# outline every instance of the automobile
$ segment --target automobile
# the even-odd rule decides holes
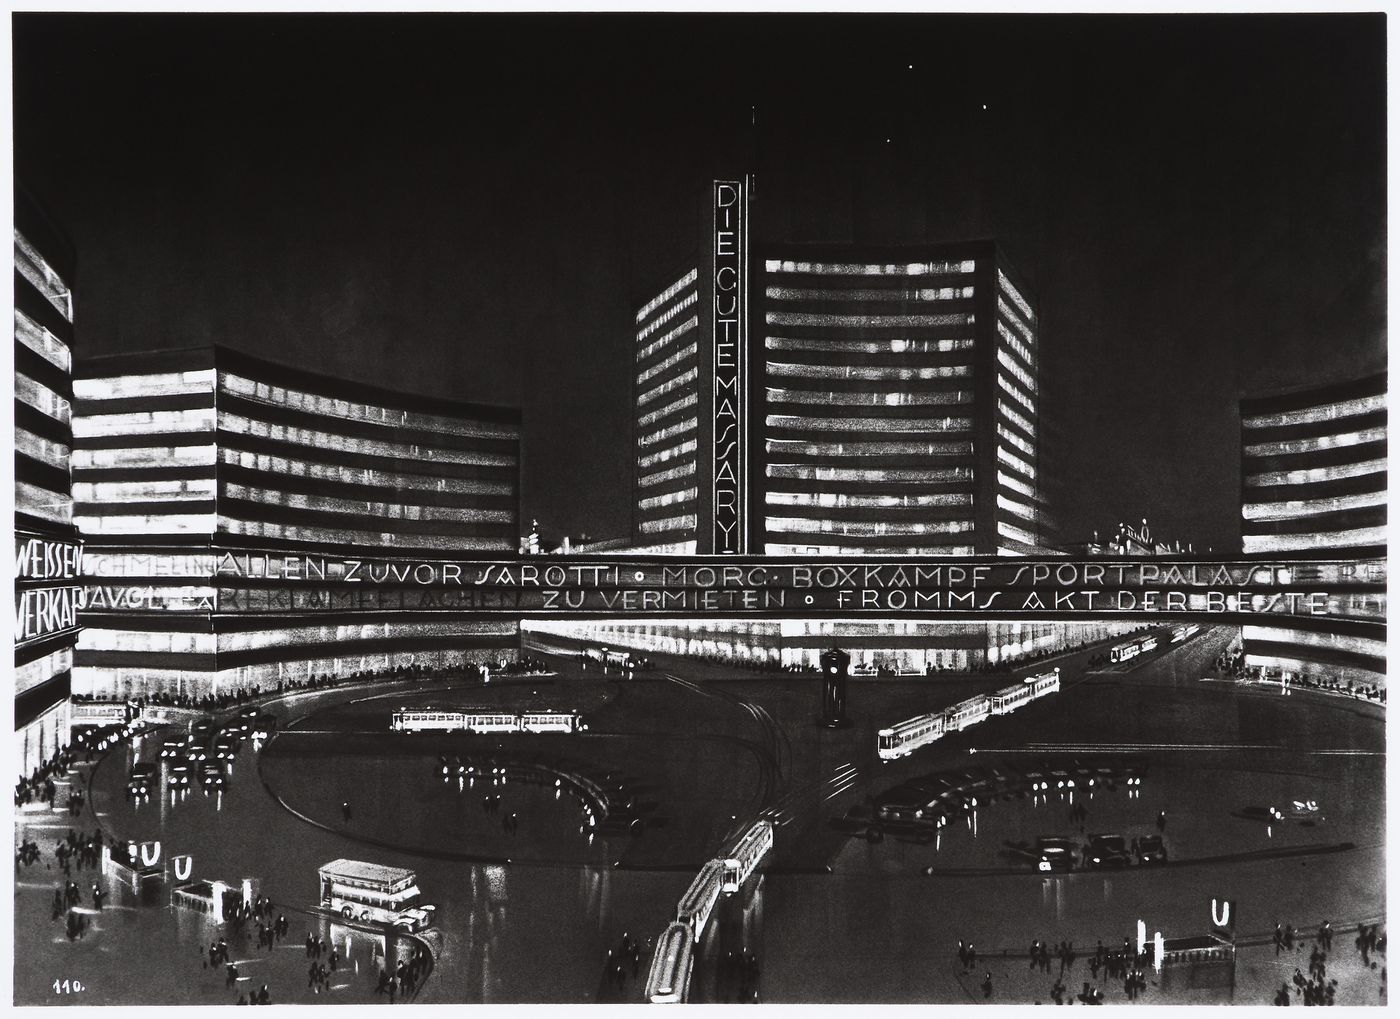
[[[191,783],[192,765],[187,758],[180,757],[172,759],[168,772],[167,785],[172,788],[188,787]]]
[[[143,796],[148,795],[154,787],[158,785],[158,766],[150,762],[142,762],[134,765],[131,769],[127,785],[127,792],[133,796]]]
[[[1119,869],[1127,867],[1130,861],[1130,856],[1123,836],[1114,834],[1096,834],[1090,836],[1090,842],[1083,849],[1083,862],[1085,867],[1091,869]]]
[[[200,762],[209,759],[210,751],[204,740],[191,733],[186,739],[182,754],[191,761]]]
[[[191,734],[207,739],[214,731],[215,727],[215,723],[213,719],[206,716],[195,721],[191,726],[190,730]]]
[[[1074,870],[1077,846],[1071,838],[1043,837],[1037,839],[1035,850],[1037,861],[1037,868],[1040,872],[1069,871]]]
[[[878,675],[878,671],[876,667],[872,665],[858,665],[850,667],[850,675],[854,677],[858,676],[863,677],[873,677]]]
[[[227,783],[227,779],[223,765],[216,761],[208,761],[201,765],[199,771],[199,780],[202,787],[206,789],[214,788],[223,789]]]
[[[166,738],[162,743],[159,755],[162,758],[177,758],[183,756],[187,744],[185,739],[181,737]]]
[[[414,907],[400,911],[393,921],[393,926],[407,930],[420,930],[432,924],[436,907],[432,905],[426,905],[421,907]]]
[[[1146,835],[1134,840],[1133,850],[1138,863],[1142,865],[1167,862],[1167,853],[1162,835]]]
[[[218,736],[213,742],[211,748],[212,756],[215,761],[231,761],[235,759],[239,748],[239,740],[226,736]]]
[[[1288,819],[1300,822],[1304,824],[1315,823],[1324,819],[1319,807],[1315,800],[1308,800],[1304,801],[1292,800],[1283,813]]]
[[[275,715],[268,713],[264,713],[257,716],[251,727],[250,734],[254,739],[267,741],[277,730],[277,719]]]

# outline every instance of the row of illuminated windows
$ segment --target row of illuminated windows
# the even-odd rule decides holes
[[[75,399],[94,401],[213,393],[215,385],[215,374],[212,368],[180,372],[119,376],[73,380]]]
[[[476,465],[514,466],[516,459],[513,455],[478,451],[450,449],[413,444],[366,439],[256,420],[233,414],[220,414],[219,425],[230,432],[309,446],[324,446],[346,453],[416,460],[434,460],[442,462]]]
[[[1035,381],[1031,375],[1003,349],[998,349],[996,354],[998,363],[1003,367],[1015,378],[1024,385],[1029,392],[1035,393],[1036,389]]]
[[[855,546],[766,543],[764,554],[772,556],[854,556],[885,555],[916,556],[921,555],[937,557],[954,556],[969,556],[975,553],[973,546],[957,545],[917,547],[913,546],[874,547],[865,545]]]
[[[1034,481],[1037,477],[1035,469],[1029,463],[1010,453],[1005,447],[997,446],[997,459],[1001,462],[1020,471],[1028,478]]]
[[[646,303],[636,314],[636,322],[640,323],[657,308],[669,301],[683,289],[698,280],[698,268],[692,268],[684,275]]]
[[[136,436],[159,433],[173,434],[206,431],[213,432],[216,422],[216,410],[212,407],[190,409],[106,414],[80,414],[72,423],[75,439],[123,435]]]
[[[1036,430],[1032,422],[1009,405],[1004,400],[998,399],[997,404],[1000,411],[1027,434],[1032,436],[1036,436]]]
[[[15,268],[37,288],[50,303],[71,323],[73,319],[72,297],[69,288],[32,244],[16,230],[14,234],[15,246]]]
[[[639,476],[638,483],[640,487],[648,487],[695,474],[697,467],[696,462],[692,460],[655,473]]]
[[[864,353],[943,353],[974,347],[974,340],[966,338],[956,339],[894,339],[878,341],[866,341],[796,338],[772,336],[765,338],[765,347],[770,350],[792,350],[826,352],[833,351]]]
[[[801,465],[769,464],[765,468],[767,477],[792,480],[827,481],[903,482],[922,482],[939,483],[971,480],[973,474],[972,467],[932,468],[928,469],[906,468],[871,469]]]
[[[1026,455],[1035,456],[1035,450],[1034,445],[998,422],[997,429],[998,436]]]
[[[389,502],[379,502],[329,497],[320,495],[310,496],[299,493],[286,493],[262,487],[247,487],[235,484],[226,484],[223,491],[227,497],[292,508],[326,512],[377,516],[389,519],[466,522],[472,521],[491,522],[513,522],[516,514],[509,510],[492,510],[475,508],[430,506]]]
[[[1348,433],[1282,441],[1251,444],[1245,445],[1245,455],[1257,456],[1294,454],[1346,447],[1386,439],[1386,428],[1382,426]]]
[[[15,509],[51,522],[67,526],[72,524],[73,507],[71,498],[65,493],[56,493],[32,484],[17,480],[15,484]]]
[[[696,341],[692,341],[642,372],[637,377],[637,385],[644,385],[651,379],[683,361],[694,356],[697,350]]]
[[[953,273],[972,273],[975,269],[975,260],[891,264],[817,262],[769,259],[765,261],[765,269],[769,272],[797,273],[815,275],[860,276],[909,276],[942,275]]]
[[[698,494],[698,488],[693,487],[676,491],[661,495],[641,499],[638,504],[640,510],[649,510],[694,500]]]
[[[250,469],[338,483],[366,485],[397,490],[419,490],[470,495],[508,495],[513,491],[511,483],[439,477],[410,473],[391,473],[368,469],[318,463],[244,451],[223,447],[217,451],[221,462]]]
[[[779,300],[856,302],[861,301],[934,301],[973,298],[974,290],[973,286],[929,288],[896,288],[863,289],[807,288],[768,286],[764,292],[769,299]]]
[[[658,338],[638,350],[636,358],[637,362],[645,361],[672,341],[684,335],[696,327],[698,323],[698,317],[693,315]]]
[[[1034,322],[1035,316],[1029,304],[1001,269],[997,268],[999,286],[1012,300],[1024,316],[1027,322]]]
[[[780,505],[831,508],[858,507],[902,508],[925,507],[970,506],[974,503],[972,493],[932,493],[908,495],[787,492],[769,490],[765,495],[766,504],[772,506]]]
[[[639,468],[646,469],[656,464],[665,462],[696,451],[698,447],[696,439],[690,439],[678,445],[640,457],[637,462]]]
[[[861,314],[841,314],[806,312],[771,311],[765,313],[765,322],[770,325],[807,326],[846,328],[917,327],[932,327],[961,325],[970,326],[975,324],[975,316],[971,313],[921,314],[891,314],[883,315]]]
[[[928,442],[914,441],[881,441],[822,442],[794,439],[767,439],[766,444],[768,451],[775,455],[856,456],[937,455],[962,455],[972,453],[971,441]]]
[[[639,524],[638,528],[641,533],[660,533],[689,528],[694,528],[697,524],[697,518],[696,514],[691,513],[644,521]]]
[[[907,390],[887,391],[813,391],[766,387],[768,403],[788,403],[839,406],[905,406],[946,405],[970,404],[974,399],[971,391],[911,391]]]
[[[642,545],[608,554],[629,554],[638,553],[672,555],[692,555],[696,553],[697,543],[695,539],[682,541],[661,543],[652,545]]]
[[[1012,380],[1002,373],[998,371],[997,378],[1000,388],[1030,413],[1035,415],[1035,406],[1031,396],[1019,389]]]
[[[999,319],[997,323],[998,333],[1021,359],[1022,363],[1028,366],[1034,367],[1035,360],[1028,346]]]
[[[1038,522],[1041,518],[1042,514],[1035,508],[1012,499],[998,492],[996,496],[996,504],[1000,508],[1031,523]]]
[[[697,417],[692,416],[654,432],[642,435],[639,440],[639,445],[644,448],[673,438],[684,433],[696,429],[698,422]]]
[[[1021,480],[998,469],[997,474],[998,486],[1017,493],[1031,499],[1036,498],[1036,493],[1032,486]]]
[[[1292,411],[1244,417],[1241,422],[1245,428],[1280,427],[1329,421],[1386,410],[1386,394],[1370,396],[1340,401]]]
[[[1343,530],[1271,535],[1243,535],[1243,550],[1246,554],[1297,551],[1319,552],[1331,548],[1342,548],[1386,544],[1388,532],[1385,526]]]
[[[925,522],[900,520],[878,521],[842,521],[787,517],[767,517],[766,524],[768,531],[780,533],[805,533],[841,535],[856,537],[967,533],[973,530],[973,522],[969,520],[957,520]]]
[[[1003,520],[997,520],[997,530],[999,535],[1027,545],[1035,546],[1039,544],[1038,536],[1022,528],[1018,527]]]
[[[327,528],[280,524],[257,521],[224,520],[222,528],[230,534],[252,537],[328,543],[343,543],[451,550],[515,550],[518,538],[502,534],[499,538],[450,535],[431,535],[372,531],[343,528]]]
[[[667,309],[637,332],[637,342],[641,343],[687,309],[695,305],[698,300],[698,295],[695,291],[686,295],[683,299]]]
[[[77,650],[99,652],[137,652],[177,654],[209,654],[257,650],[285,645],[334,644],[401,639],[479,635],[511,636],[515,633],[514,623],[485,622],[445,621],[391,621],[353,624],[282,627],[217,634],[192,632],[123,630],[87,627],[79,636]]]
[[[1246,475],[1245,481],[1246,487],[1263,487],[1281,485],[1313,484],[1383,473],[1387,470],[1387,461],[1382,458],[1335,466],[1277,472],[1267,472]]]
[[[69,471],[69,466],[71,451],[68,445],[51,441],[20,427],[15,427],[14,432],[15,450],[43,463],[65,472]]]
[[[221,376],[221,388],[226,391],[275,406],[282,406],[308,413],[390,427],[403,427],[469,437],[490,438],[514,438],[519,430],[514,426],[439,415],[421,413],[329,397],[249,379],[225,371]]]
[[[160,501],[207,500],[214,499],[216,492],[216,482],[212,475],[206,478],[118,482],[75,482],[72,487],[73,497],[76,501],[86,503],[127,503]]]
[[[1244,519],[1261,521],[1293,519],[1346,510],[1387,505],[1387,493],[1383,491],[1375,492],[1306,500],[1295,500],[1267,503],[1251,503],[1244,505],[1242,510]]]
[[[14,395],[20,402],[65,425],[71,425],[71,404],[67,399],[16,370],[14,377]]]
[[[970,377],[972,373],[971,366],[966,365],[914,368],[886,366],[830,365],[812,365],[770,362],[768,372],[771,376],[793,378],[880,380],[927,380],[932,379]]]
[[[1387,646],[1385,641],[1372,638],[1278,627],[1244,625],[1240,633],[1246,644],[1253,641],[1283,643],[1297,646],[1349,652],[1381,658],[1387,657]],[[1256,596],[1267,602],[1267,596]]]
[[[15,685],[14,693],[17,695],[42,684],[72,667],[72,647],[64,647],[14,669]]]
[[[673,413],[694,405],[698,403],[698,393],[691,392],[686,394],[679,399],[658,409],[645,414],[638,418],[638,425],[644,427]]]
[[[1034,346],[1036,342],[1034,334],[1030,327],[1023,322],[1014,313],[1004,300],[998,298],[998,310],[1000,314],[1000,320],[1009,323],[1021,334],[1027,344]]]
[[[695,382],[698,377],[698,368],[693,366],[681,374],[660,384],[655,387],[640,394],[636,400],[639,407],[671,392]]]
[[[820,418],[785,415],[767,415],[764,421],[769,428],[788,428],[812,431],[866,432],[872,430],[882,430],[904,432],[958,432],[972,430],[973,419],[960,417],[922,418],[863,417]]]
[[[81,531],[90,534],[112,535],[151,534],[182,534],[186,533],[211,534],[215,531],[215,515],[211,513],[203,514],[172,514],[114,515],[75,515],[74,522]]]
[[[52,334],[49,330],[35,322],[19,309],[15,309],[15,336],[24,346],[66,375],[71,372],[71,353],[67,345]]]
[[[76,449],[72,457],[72,465],[75,472],[86,469],[141,469],[153,467],[171,467],[214,466],[216,448],[212,444],[205,446],[137,447],[122,449]]]

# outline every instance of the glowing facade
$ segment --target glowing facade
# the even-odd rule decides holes
[[[1384,373],[1340,384],[1244,399],[1240,403],[1243,454],[1242,543],[1244,553],[1284,558],[1346,555],[1372,559],[1385,557],[1387,512],[1386,377]],[[1365,684],[1381,682],[1385,672],[1385,646],[1364,623],[1335,622],[1324,632],[1276,626],[1245,626],[1243,632],[1247,664],[1281,676],[1313,675]],[[1384,595],[1350,595],[1342,611],[1359,619],[1385,620]]]

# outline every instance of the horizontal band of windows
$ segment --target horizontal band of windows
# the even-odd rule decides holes
[[[348,467],[357,470],[377,471],[390,475],[417,476],[431,479],[452,478],[475,481],[499,481],[515,485],[519,476],[519,465],[499,466],[479,465],[413,458],[405,459],[367,455],[362,453],[348,452],[338,446],[316,446],[250,435],[238,435],[220,432],[216,437],[221,450],[232,450],[281,457],[292,463],[315,463]]]
[[[139,482],[96,482],[78,481],[73,484],[72,494],[75,501],[81,503],[133,503],[163,500],[177,501],[195,499],[212,500],[215,496],[215,480],[212,475],[204,478],[172,479]]]
[[[695,513],[677,515],[653,520],[644,520],[639,523],[638,528],[641,533],[652,534],[693,528],[697,526],[697,517]]]
[[[1242,427],[1247,429],[1282,427],[1335,421],[1360,415],[1385,411],[1387,406],[1387,394],[1378,394],[1322,404],[1291,411],[1268,414],[1241,416]]]
[[[875,430],[904,433],[932,433],[967,432],[973,429],[973,419],[964,417],[888,417],[884,416],[850,417],[812,417],[770,414],[765,417],[765,426],[771,429],[789,429],[797,431],[834,431],[864,433]]]
[[[1312,485],[1365,476],[1374,476],[1382,479],[1386,478],[1388,461],[1382,457],[1333,466],[1270,472],[1246,473],[1245,487],[1264,487],[1282,485]]]
[[[869,381],[916,380],[942,378],[965,378],[971,376],[971,367],[966,365],[918,368],[835,365],[810,365],[775,362],[770,362],[767,369],[770,377],[788,378],[839,379],[857,379]]]
[[[79,638],[78,660],[86,664],[101,655],[114,653],[183,654],[211,655],[288,645],[319,644],[345,645],[374,640],[414,639],[423,637],[508,636],[514,632],[514,624],[499,622],[463,623],[435,620],[416,622],[387,620],[341,625],[280,626],[234,633],[162,632],[87,628]]]
[[[160,398],[179,395],[213,394],[215,387],[215,373],[212,368],[191,371],[76,379],[72,382],[75,400],[98,403],[111,400],[125,400],[143,398]]]
[[[73,415],[90,416],[105,414],[186,410],[200,408],[212,408],[217,406],[217,395],[212,389],[203,391],[159,396],[146,396],[105,400],[91,400],[75,399],[73,406]]]
[[[686,462],[654,473],[641,475],[638,479],[638,487],[650,487],[667,482],[690,476],[696,473],[696,460],[692,458]]]
[[[784,404],[814,405],[828,407],[909,407],[966,405],[970,408],[974,399],[971,391],[954,389],[950,390],[889,391],[885,389],[838,390],[812,390],[766,387],[767,401],[770,409],[777,409]]]
[[[75,514],[74,523],[84,534],[101,535],[172,534],[190,534],[213,535],[215,528],[214,514],[157,514],[129,515],[108,512],[101,515],[86,516]],[[103,506],[106,511],[112,508]]]
[[[1247,498],[1262,505],[1290,501],[1305,501],[1350,495],[1385,492],[1388,484],[1388,474],[1383,470],[1378,472],[1361,474],[1346,478],[1310,483],[1286,485],[1248,486]]]
[[[513,503],[515,487],[512,482],[480,481],[375,471],[292,461],[279,457],[224,449],[220,451],[221,478],[251,486],[377,502],[406,502],[423,505],[488,508]]]
[[[71,375],[72,367],[72,360],[70,348],[65,342],[16,307],[14,315],[16,340],[65,376]]]
[[[130,670],[139,674],[138,681],[142,690],[163,672],[170,671],[169,688],[175,690],[177,670],[186,686],[190,683],[189,673],[212,673],[254,665],[288,663],[309,660],[324,662],[328,672],[335,659],[343,659],[342,667],[366,657],[442,650],[459,652],[464,649],[510,649],[518,646],[518,635],[400,637],[334,644],[316,642],[288,643],[243,651],[220,651],[217,656],[187,655],[151,655],[138,652],[83,652],[74,664],[80,682],[84,682],[81,670]],[[122,681],[119,675],[112,681],[119,686]]]
[[[652,335],[663,328],[677,317],[696,304],[698,300],[697,292],[692,291],[679,300],[662,311],[653,319],[637,331],[636,338],[638,343],[643,343]]]
[[[47,656],[60,649],[71,648],[76,641],[78,630],[65,630],[18,645],[14,649],[14,664],[18,667]]]
[[[47,417],[53,419],[71,430],[72,406],[69,400],[42,384],[17,371],[14,377],[14,393],[15,399]]]
[[[971,313],[921,314],[846,314],[769,311],[763,317],[767,325],[878,329],[944,326],[971,326],[975,324],[975,316]]]
[[[648,432],[639,436],[638,443],[640,447],[646,448],[698,429],[698,419],[692,416],[652,432]]]
[[[638,424],[644,427],[660,420],[671,414],[681,411],[698,403],[698,393],[691,392],[684,395],[680,398],[665,405],[638,418]]]
[[[970,519],[956,519],[940,521],[877,520],[842,520],[793,517],[767,517],[766,528],[770,533],[806,533],[841,536],[881,537],[899,535],[956,534],[972,532],[974,525]]]
[[[1309,517],[1324,513],[1369,507],[1386,506],[1388,496],[1384,490],[1359,494],[1335,496],[1308,500],[1292,500],[1279,502],[1249,503],[1242,506],[1242,514],[1245,520],[1267,520]]]
[[[958,374],[972,374],[973,354],[970,350],[949,352],[897,353],[886,350],[869,353],[856,353],[833,350],[806,350],[802,351],[787,351],[780,355],[770,355],[769,364],[798,364],[808,366],[821,366],[863,368],[903,368],[916,369],[961,367],[966,370]]]
[[[943,442],[874,440],[870,441],[822,442],[807,440],[766,438],[765,447],[771,456],[786,458],[797,456],[833,456],[840,457],[863,456],[896,456],[905,455],[950,456],[971,454],[973,447],[972,441],[949,441]]]
[[[31,242],[17,230],[14,234],[15,260],[16,269],[38,289],[53,305],[71,321],[72,317],[72,302],[70,289],[58,273]]]
[[[48,440],[20,427],[15,427],[14,432],[15,451],[63,472],[69,470],[71,451],[68,445]]]
[[[1385,658],[1387,645],[1385,640],[1359,636],[1282,627],[1246,625],[1241,628],[1241,635],[1248,649],[1254,641],[1290,645],[1299,648],[1323,648],[1381,658]],[[1268,595],[1257,595],[1258,603],[1262,608],[1270,600]]]
[[[696,341],[691,341],[655,364],[638,373],[636,380],[637,387],[643,387],[652,379],[669,369],[688,361],[696,358],[698,349]]]
[[[896,302],[911,303],[970,299],[974,297],[974,286],[914,287],[906,285],[898,285],[885,288],[853,288],[766,286],[764,296],[770,300],[788,301],[877,302]]]
[[[964,507],[972,506],[973,495],[967,492],[888,494],[776,491],[771,489],[765,493],[765,504],[770,505],[825,508],[866,507],[886,508]]]
[[[252,519],[226,519],[221,521],[220,532],[236,536],[338,544],[348,543],[368,546],[402,548],[430,548],[445,551],[503,551],[513,553],[518,549],[518,536],[513,532],[494,538],[486,536],[471,538],[418,533],[374,531],[304,525],[289,525]]]
[[[1024,409],[1028,414],[1036,415],[1036,406],[1033,398],[1017,386],[1012,379],[1002,372],[998,370],[997,379],[1000,389]]]
[[[73,434],[81,439],[111,436],[142,436],[152,434],[176,434],[193,432],[212,433],[216,422],[216,412],[213,407],[184,410],[92,415],[79,415],[73,422]]]
[[[1032,548],[1040,546],[1040,539],[1037,535],[1004,520],[997,520],[997,533],[1001,536],[1023,544]]]
[[[666,332],[656,339],[638,349],[635,360],[640,365],[661,352],[671,343],[678,340],[697,327],[699,319],[693,315]]]
[[[15,307],[36,323],[53,334],[62,341],[72,346],[74,333],[71,319],[49,301],[32,282],[17,271],[13,273],[13,291]]]
[[[1037,360],[1022,339],[1006,327],[1004,321],[998,320],[997,325],[998,334],[1010,352],[1014,354],[1022,365],[1028,371],[1036,371]]]
[[[1365,444],[1308,452],[1296,455],[1263,457],[1243,456],[1242,467],[1247,482],[1252,477],[1311,471],[1321,469],[1333,469],[1339,472],[1338,476],[1347,476],[1352,465],[1365,464],[1386,457],[1389,444],[1385,441],[1374,441]]]
[[[100,449],[78,448],[72,456],[72,468],[76,479],[79,472],[89,468],[104,469],[117,469],[126,468],[139,469],[166,466],[183,466],[187,467],[204,466],[213,467],[215,460],[215,447],[211,445],[193,445],[189,446],[173,446],[133,447]]]
[[[638,503],[638,508],[643,511],[654,509],[695,500],[698,494],[698,489],[693,486],[684,489],[642,499]]]
[[[211,632],[196,632],[111,629],[88,625],[78,637],[78,662],[86,664],[101,656],[117,653],[141,653],[154,655],[177,654],[213,656],[217,650],[218,636]]]
[[[1034,439],[1037,434],[1033,423],[1003,399],[997,398],[997,407],[1001,414],[1009,421],[1017,427],[1028,437]]]
[[[1383,676],[1387,670],[1387,661],[1384,654],[1377,656],[1321,647],[1304,648],[1288,643],[1255,640],[1244,645],[1248,662],[1291,662],[1298,666],[1307,663],[1338,668],[1360,668]]]
[[[883,470],[910,469],[931,469],[971,467],[977,463],[972,453],[957,455],[935,455],[907,453],[892,453],[880,455],[862,454],[836,455],[806,454],[784,450],[777,452],[769,450],[766,459],[774,467],[794,466],[837,469],[850,468],[856,465]]]
[[[149,447],[197,447],[211,442],[214,435],[213,431],[193,432],[154,432],[132,435],[90,435],[81,437],[80,448],[84,450],[118,450]],[[82,415],[75,418],[75,423],[82,421]]]
[[[329,445],[349,454],[432,461],[436,463],[460,464],[478,466],[514,466],[519,460],[515,453],[498,453],[453,449],[408,443],[372,440],[278,424],[271,424],[233,414],[226,414],[221,411],[219,417],[220,431],[240,436],[251,436],[304,445]]]
[[[67,528],[73,526],[73,502],[66,494],[55,492],[15,479],[15,510]]]
[[[996,359],[999,365],[1012,375],[1015,379],[1023,385],[1028,393],[1036,394],[1036,383],[1034,378],[1014,359],[1010,355],[1005,348],[999,348],[996,353]]]
[[[1253,457],[1289,455],[1354,446],[1384,440],[1386,436],[1386,428],[1382,426],[1362,429],[1358,431],[1275,442],[1251,443],[1244,446],[1244,455]]]
[[[44,683],[16,697],[14,701],[14,720],[16,735],[47,714],[62,731],[61,723],[71,696],[71,672],[66,670],[48,679]]]
[[[638,468],[643,471],[658,464],[667,462],[690,453],[694,453],[697,449],[697,441],[691,438],[675,446],[639,457],[637,461]]]
[[[1039,499],[1035,487],[1016,476],[1007,473],[999,469],[997,473],[997,479],[998,487],[1017,493],[1029,499]]]
[[[828,481],[894,482],[931,482],[935,483],[972,480],[973,467],[962,466],[933,469],[922,469],[830,467],[807,465],[768,464],[764,470],[769,478]]]
[[[824,536],[828,541],[821,541],[816,535],[806,539],[799,535],[769,534],[764,546],[766,555],[824,556],[859,555],[923,555],[936,557],[974,555],[974,546],[965,543],[966,539],[951,534],[942,541],[935,535],[881,536],[845,536],[837,543],[829,541],[832,536]]]
[[[1033,506],[1010,498],[998,491],[995,497],[997,508],[1033,524],[1041,522],[1043,515],[1041,511]]]
[[[1033,330],[1015,314],[1004,300],[998,297],[997,301],[998,317],[998,324],[1008,324],[1012,332],[1020,336],[1024,343],[1034,347],[1036,343],[1036,338]]]
[[[695,555],[697,548],[697,541],[693,538],[687,540],[665,541],[658,541],[653,537],[647,544],[640,544],[628,549],[603,554],[647,554],[670,555]]]
[[[1026,440],[999,421],[996,426],[998,437],[1010,447],[1020,451],[1028,456],[1034,457],[1036,452],[1034,444]]]
[[[72,668],[73,652],[71,647],[64,647],[53,651],[27,663],[15,666],[15,695],[40,686],[55,677],[67,672]]]
[[[1011,282],[1002,269],[998,267],[997,271],[998,283],[999,288],[1008,295],[1024,317],[1027,322],[1034,322],[1035,314],[1028,302]]]
[[[1275,442],[1282,442],[1357,433],[1368,429],[1385,428],[1387,424],[1387,414],[1385,409],[1352,415],[1341,419],[1268,428],[1242,428],[1242,440],[1245,445]]]
[[[1035,481],[1037,476],[1035,468],[1028,463],[1011,453],[1004,446],[997,446],[997,461],[1018,471],[1031,481]]]
[[[698,281],[698,268],[691,268],[678,279],[652,298],[636,312],[635,321],[639,324],[652,313],[663,305],[670,301],[686,287]]]
[[[69,424],[51,417],[28,405],[16,400],[13,405],[13,422],[15,427],[22,428],[48,441],[71,447],[72,443],[72,433]]]
[[[687,386],[693,386],[698,378],[698,370],[696,366],[692,366],[680,374],[654,387],[639,394],[637,398],[637,404],[639,408],[669,393]]]
[[[26,482],[37,488],[69,498],[71,494],[71,476],[69,471],[49,465],[17,451],[13,461],[16,480]]]
[[[806,496],[815,497],[825,494],[854,496],[891,497],[914,497],[925,494],[934,495],[963,495],[972,496],[975,488],[970,475],[966,479],[942,482],[890,482],[874,483],[854,480],[776,479],[768,481],[764,487],[767,492],[799,493]]]
[[[847,521],[863,527],[866,523],[883,522],[895,528],[894,534],[901,528],[908,533],[926,533],[916,529],[925,526],[929,532],[937,531],[942,524],[962,522],[970,519],[972,510],[970,504],[954,506],[819,506],[815,505],[785,506],[767,503],[765,511],[773,519],[798,519],[811,522],[816,527],[823,521],[838,526]]]
[[[1253,535],[1247,534],[1243,536],[1243,550],[1245,554],[1297,551],[1323,554],[1330,549],[1352,548],[1362,546],[1385,546],[1387,539],[1387,527],[1381,526],[1329,532],[1311,532],[1275,535]]]
[[[1322,512],[1313,515],[1262,520],[1258,519],[1244,522],[1242,528],[1245,533],[1256,535],[1272,535],[1306,533],[1314,531],[1335,531],[1382,525],[1387,521],[1387,508],[1383,505]]]
[[[220,374],[220,396],[234,396],[234,401],[220,400],[220,404],[239,411],[248,404],[263,405],[285,413],[305,415],[313,428],[331,426],[316,421],[319,417],[335,422],[338,430],[351,422],[367,426],[368,430],[355,430],[349,433],[373,437],[383,428],[422,433],[422,442],[464,448],[492,448],[496,446],[452,443],[448,436],[499,443],[518,440],[519,430],[516,424],[424,413],[325,396],[247,378],[227,371]]]
[[[764,342],[767,350],[868,353],[872,354],[943,353],[972,349],[976,343],[972,338],[857,340],[772,336],[766,336]]]
[[[306,497],[233,487],[242,495],[235,495],[224,485],[225,490],[219,501],[219,520],[257,521],[298,527],[305,526],[334,530],[373,532],[389,524],[398,535],[418,534],[460,538],[498,537],[514,531],[515,511],[457,511],[447,518],[423,518],[404,514],[364,510],[361,504],[352,504],[355,508],[344,511],[314,507]],[[400,509],[414,512],[424,508],[409,506]]]
[[[220,480],[220,497],[246,500],[284,507],[368,518],[380,517],[392,520],[457,522],[488,522],[513,523],[516,518],[514,506],[495,507],[452,505],[427,505],[398,501],[364,500],[280,490],[262,485],[248,486]]]
[[[923,276],[973,273],[976,267],[975,260],[898,263],[830,262],[769,259],[764,262],[767,273],[792,273],[823,276]]]
[[[26,375],[48,390],[66,398],[71,394],[71,378],[68,374],[57,369],[23,345],[17,343],[13,345],[14,370]]]

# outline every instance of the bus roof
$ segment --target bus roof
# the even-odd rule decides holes
[[[392,884],[406,880],[415,880],[415,875],[412,870],[347,859],[338,859],[322,866],[319,871],[322,876],[331,878],[342,877],[354,880],[381,882],[385,884]]]

